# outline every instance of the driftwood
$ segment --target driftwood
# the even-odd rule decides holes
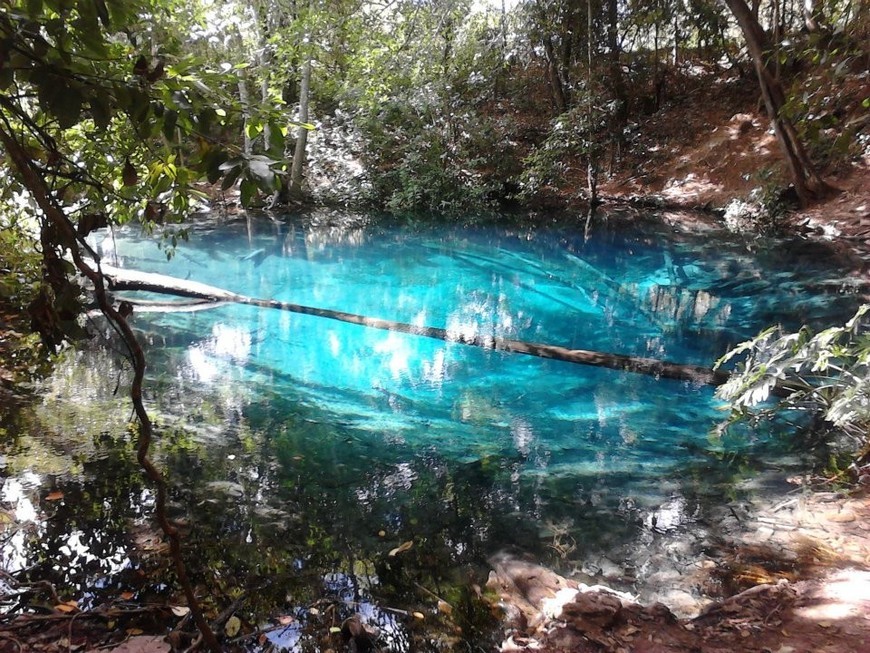
[[[145,291],[197,299],[216,304],[230,302],[299,313],[368,327],[420,336],[487,349],[521,354],[585,365],[601,367],[664,378],[718,386],[726,382],[730,375],[724,371],[648,358],[578,349],[497,337],[462,335],[442,328],[422,326],[274,300],[250,297],[205,284],[159,274],[142,272],[101,265],[100,270],[106,279],[110,289],[118,291],[126,290]]]

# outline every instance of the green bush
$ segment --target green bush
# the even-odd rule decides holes
[[[829,328],[815,334],[806,326],[794,333],[784,333],[780,327],[770,328],[732,350],[716,363],[716,368],[738,356],[744,356],[729,380],[717,390],[717,395],[730,403],[734,418],[769,416],[771,412],[791,409],[806,411],[854,441],[861,459],[870,455],[870,323],[866,316],[870,307],[865,303],[844,326]],[[773,409],[766,403],[773,392],[784,396]]]

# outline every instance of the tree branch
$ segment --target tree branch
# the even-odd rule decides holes
[[[170,552],[179,581],[197,625],[209,649],[214,653],[221,653],[221,647],[205,618],[186,571],[181,548],[181,539],[177,528],[169,522],[166,512],[167,489],[164,478],[148,456],[153,432],[153,426],[142,399],[142,388],[146,363],[143,351],[126,319],[110,302],[96,255],[78,235],[74,226],[50,193],[42,177],[38,174],[26,152],[11,134],[7,122],[6,128],[0,127],[0,139],[26,187],[49,222],[59,230],[71,252],[76,267],[93,285],[99,308],[109,321],[117,327],[130,353],[134,370],[134,376],[130,389],[130,395],[139,424],[137,455],[138,462],[156,488],[155,515],[170,544]],[[97,262],[97,270],[90,267],[82,257],[79,246],[84,246]]]

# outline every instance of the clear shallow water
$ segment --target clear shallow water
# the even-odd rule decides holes
[[[432,591],[468,585],[492,554],[510,547],[567,570],[581,568],[592,576],[613,565],[627,588],[643,591],[643,578],[656,572],[651,552],[677,531],[716,530],[705,518],[709,508],[763,486],[766,471],[808,464],[794,453],[792,429],[720,431],[723,414],[709,387],[441,342],[275,310],[228,305],[198,312],[135,312],[134,324],[148,346],[148,396],[158,427],[157,454],[173,480],[175,509],[196,524],[190,543],[203,569],[230,568],[238,579],[266,576],[273,582],[258,594],[270,611],[283,602],[292,578],[307,577],[323,593],[352,594],[357,607],[377,596],[378,604],[410,609],[428,600],[412,588],[422,585]],[[858,302],[858,280],[826,248],[802,243],[747,243],[711,228],[693,234],[642,218],[597,221],[588,235],[568,220],[535,226],[398,227],[333,216],[328,220],[289,219],[280,225],[264,219],[197,227],[171,260],[150,240],[126,231],[95,243],[112,264],[220,286],[238,293],[440,328],[459,334],[480,334],[705,365],[772,322],[830,324],[849,318]],[[125,377],[114,372],[110,346],[67,359],[46,387],[46,398],[36,411],[46,433],[8,453],[2,500],[26,521],[52,518],[10,540],[3,553],[5,567],[43,566],[88,601],[98,589],[120,591],[137,584],[129,577],[142,566],[123,521],[143,522],[152,498],[139,479],[115,391]],[[394,557],[387,553],[405,541],[414,548]],[[306,605],[317,593],[296,595],[293,606]],[[60,565],[38,563],[60,553]]]

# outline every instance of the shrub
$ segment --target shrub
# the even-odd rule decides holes
[[[864,304],[844,326],[829,328],[815,334],[806,326],[794,333],[785,333],[778,327],[769,328],[752,339],[737,346],[717,362],[716,368],[738,356],[745,355],[728,381],[717,390],[717,395],[730,403],[734,418],[769,415],[771,411],[793,409],[809,412],[855,442],[861,459],[870,456],[870,322],[866,316],[870,305]],[[775,388],[783,397],[773,409],[766,402]]]

